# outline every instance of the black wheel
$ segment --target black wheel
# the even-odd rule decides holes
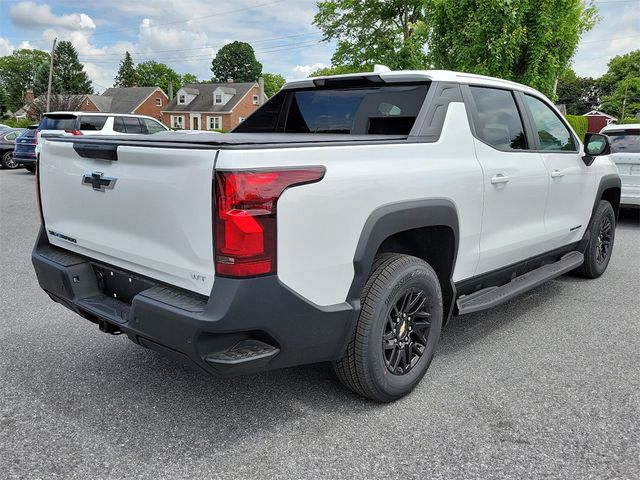
[[[390,402],[407,394],[415,387],[425,374],[431,362],[439,339],[443,316],[442,295],[437,275],[427,263],[415,257],[396,254],[386,255],[374,262],[374,267],[361,296],[361,310],[356,329],[343,357],[333,364],[335,371],[342,383],[355,392],[374,400],[382,402]]]
[[[2,167],[9,169],[14,169],[18,167],[19,165],[13,158],[13,151],[7,151],[2,154],[2,155],[1,161]]]
[[[576,270],[576,273],[586,278],[596,278],[603,274],[607,267],[610,260],[614,244],[616,220],[614,210],[609,202],[601,200],[589,224],[589,240],[584,253],[585,259],[583,265]]]
[[[36,168],[35,166],[24,166],[24,168],[28,171],[33,174],[35,174]]]

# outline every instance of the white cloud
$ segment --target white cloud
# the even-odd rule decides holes
[[[323,63],[316,63],[311,65],[297,65],[293,67],[292,71],[300,76],[308,77],[311,73],[319,69],[328,67]]]
[[[604,3],[598,4],[602,20],[592,31],[585,35],[577,50],[573,64],[575,72],[580,76],[598,77],[607,72],[607,63],[613,57],[627,53],[638,48],[640,44],[640,9],[630,4],[615,2],[615,6]]]
[[[28,1],[18,3],[11,7],[9,15],[12,22],[16,25],[23,28],[56,27],[72,30],[94,30],[96,27],[95,23],[91,17],[84,13],[75,13],[57,16],[51,10],[50,6],[46,4],[38,5],[33,2]]]
[[[15,49],[15,48],[7,39],[0,37],[0,56],[2,56],[11,55]]]

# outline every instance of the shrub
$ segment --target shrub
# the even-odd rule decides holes
[[[25,128],[31,125],[37,124],[39,122],[29,119],[23,119],[7,118],[9,119],[0,120],[0,122],[10,127],[17,128]]]
[[[584,141],[585,136],[588,130],[588,118],[584,116],[576,115],[567,115],[566,118],[575,131],[581,141]]]

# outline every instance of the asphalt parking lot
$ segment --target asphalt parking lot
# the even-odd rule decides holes
[[[618,229],[612,262],[604,276],[594,282],[563,276],[495,310],[456,318],[444,331],[439,349],[426,377],[413,394],[391,405],[376,405],[351,394],[336,381],[329,365],[314,365],[231,379],[210,378],[131,343],[127,338],[102,334],[97,327],[53,302],[39,289],[30,264],[30,253],[39,224],[34,198],[35,178],[24,170],[0,172],[0,477],[10,479],[72,479],[341,478],[489,478],[640,479],[640,223],[636,212],[624,212]]]

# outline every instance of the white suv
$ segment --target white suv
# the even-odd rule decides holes
[[[107,113],[81,112],[51,112],[43,115],[38,130],[38,137],[86,135],[105,135],[150,134],[169,130],[161,122],[147,116]]]
[[[622,181],[622,185],[620,205],[624,207],[640,207],[640,123],[635,124],[611,125],[604,127],[601,132],[609,137],[611,145],[611,150],[610,159],[616,164]]]

